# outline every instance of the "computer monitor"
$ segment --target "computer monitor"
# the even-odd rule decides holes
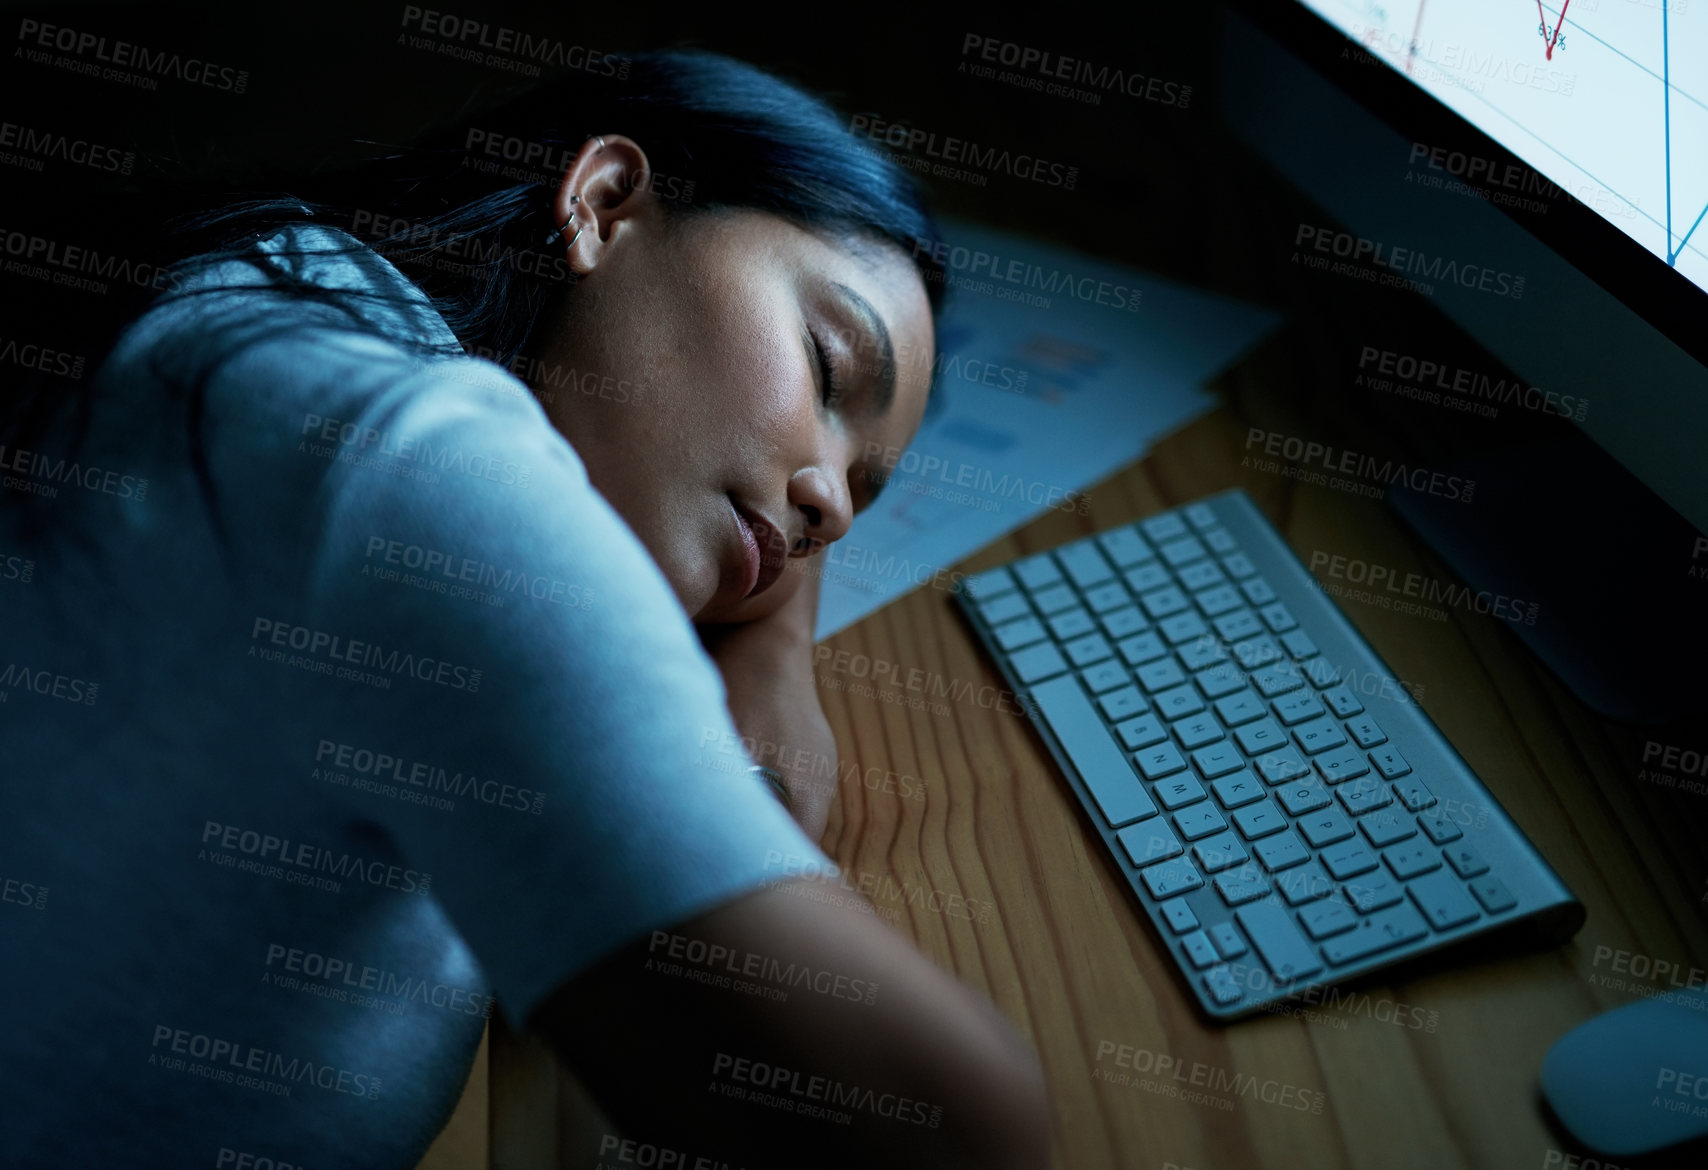
[[[1681,0],[1573,0],[1563,5],[1454,0],[1298,0],[1288,4],[1237,3],[1224,10],[1222,115],[1232,130],[1327,214],[1320,225],[1301,224],[1298,244],[1379,274],[1384,284],[1425,286],[1431,304],[1532,388],[1590,403],[1585,411],[1562,412],[1589,442],[1556,444],[1482,467],[1495,491],[1457,516],[1400,493],[1393,502],[1452,566],[1475,584],[1525,584],[1554,594],[1552,629],[1517,630],[1584,701],[1605,714],[1650,722],[1708,707],[1708,690],[1652,688],[1637,675],[1667,666],[1682,647],[1708,645],[1699,614],[1708,593],[1708,478],[1702,466],[1708,422],[1708,10],[1687,12]],[[1616,616],[1639,600],[1685,627],[1671,645],[1636,645]]]

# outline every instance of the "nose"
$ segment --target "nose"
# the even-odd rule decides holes
[[[840,539],[847,534],[853,519],[851,492],[844,476],[833,473],[828,467],[815,465],[801,470],[791,478],[788,491],[789,503],[802,514],[804,523],[801,535],[789,552],[791,556],[803,557],[812,555],[825,545]]]

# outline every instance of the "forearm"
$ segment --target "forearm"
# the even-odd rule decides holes
[[[818,558],[790,562],[797,579],[779,583],[793,586],[793,594],[774,611],[750,622],[701,629],[702,641],[722,674],[732,716],[740,733],[749,741],[753,759],[782,773],[794,817],[815,840],[822,834],[837,787],[838,749],[819,701],[813,669],[814,639],[818,598]]]

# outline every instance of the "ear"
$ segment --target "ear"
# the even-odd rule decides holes
[[[651,190],[651,173],[647,156],[637,143],[623,135],[589,136],[567,168],[553,203],[554,223],[564,225],[559,235],[572,271],[581,276],[591,272],[608,253],[612,244],[630,228],[654,225],[662,216],[657,197]]]

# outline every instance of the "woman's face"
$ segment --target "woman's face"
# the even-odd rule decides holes
[[[576,216],[561,238],[579,237],[567,255],[582,280],[547,307],[533,386],[553,423],[577,450],[595,486],[643,541],[695,622],[744,622],[776,610],[801,583],[801,560],[845,535],[856,512],[866,506],[922,420],[934,360],[931,316],[923,282],[905,253],[892,246],[831,241],[770,214],[743,210],[666,217],[658,197],[634,177],[647,166],[639,147],[619,135],[589,141],[566,173],[557,222]]]

